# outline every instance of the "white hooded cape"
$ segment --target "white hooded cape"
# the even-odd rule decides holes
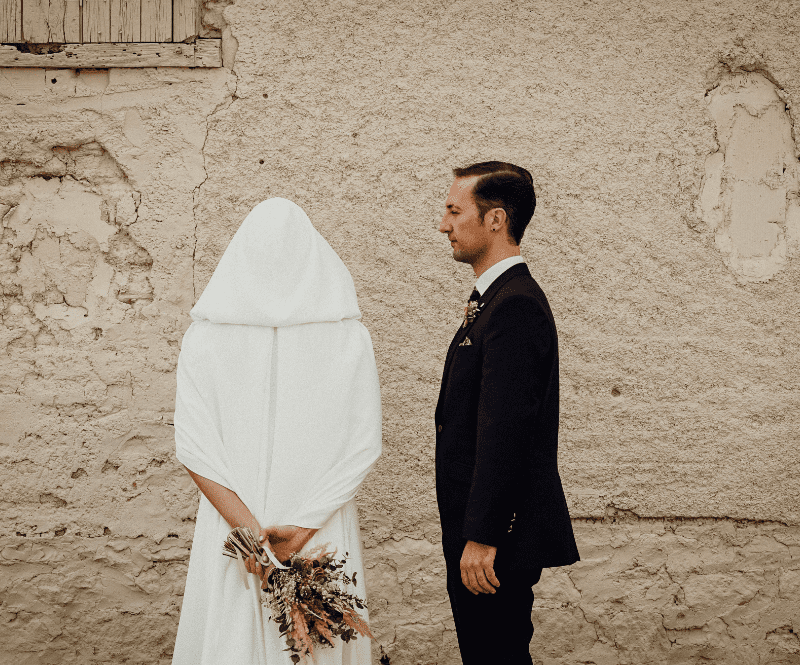
[[[286,199],[272,198],[256,206],[235,234],[191,315],[193,322],[184,336],[178,363],[175,427],[177,457],[188,469],[236,492],[262,526],[293,525],[319,529],[303,551],[327,542],[350,556],[344,570],[357,574],[358,587],[347,589],[365,598],[361,540],[355,502],[356,492],[381,453],[381,410],[378,377],[369,333],[361,323],[353,281],[346,267],[299,207]],[[205,497],[201,496],[173,661],[173,665],[292,665],[270,610],[260,605],[257,577],[246,590],[234,560],[222,555],[222,545],[231,528]],[[370,639],[359,637],[347,644],[315,649],[314,664],[369,665]]]

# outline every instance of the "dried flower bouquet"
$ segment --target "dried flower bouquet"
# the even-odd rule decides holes
[[[275,568],[267,575],[262,604],[272,610],[271,618],[279,625],[281,635],[286,638],[287,650],[292,651],[291,660],[296,664],[309,655],[313,657],[314,645],[333,646],[337,635],[346,643],[357,638],[356,633],[373,638],[368,625],[355,608],[364,609],[366,603],[357,596],[343,590],[342,586],[357,585],[356,574],[349,576],[342,570],[348,553],[341,559],[335,559],[336,551],[326,551],[327,544],[316,547],[303,556],[293,552],[286,566],[276,561],[269,549],[265,549],[257,542],[249,528],[237,528],[230,533],[223,547],[223,554],[239,559],[240,567],[244,569],[243,559],[253,554],[262,565],[274,564]]]

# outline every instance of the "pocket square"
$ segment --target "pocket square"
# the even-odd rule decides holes
[[[472,343],[468,337],[464,339],[458,346],[467,346],[472,345]]]

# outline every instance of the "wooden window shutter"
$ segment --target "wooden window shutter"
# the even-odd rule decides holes
[[[162,66],[189,66],[210,67],[221,66],[220,39],[197,39],[200,32],[202,0],[0,0],[0,66],[96,67],[101,66],[143,67]],[[58,45],[47,49],[18,48],[20,44]]]
[[[0,40],[4,43],[102,43],[181,42],[197,36],[200,30],[200,0],[0,0]]]
[[[0,0],[0,40],[4,43],[18,43],[22,41],[22,13],[21,0]]]

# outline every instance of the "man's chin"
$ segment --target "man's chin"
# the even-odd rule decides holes
[[[459,250],[453,249],[453,259],[458,262],[468,263],[472,263],[471,259],[472,257],[468,255],[464,252]]]

